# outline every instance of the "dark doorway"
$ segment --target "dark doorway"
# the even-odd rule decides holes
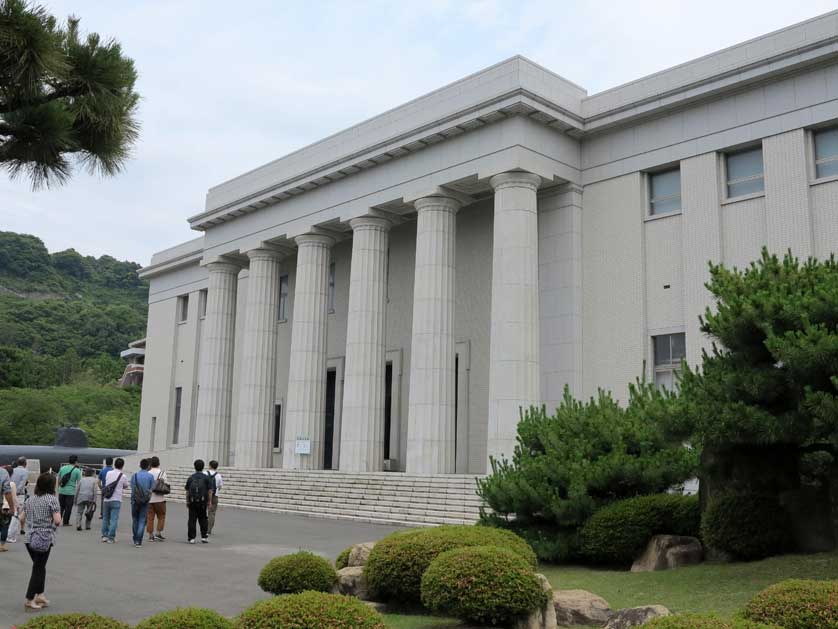
[[[323,457],[323,469],[329,470],[333,469],[333,450],[334,428],[335,405],[336,389],[336,370],[327,370],[326,395],[325,422]]]
[[[387,362],[385,369],[385,388],[384,411],[384,460],[391,459],[390,452],[391,430],[391,413],[392,391],[392,381],[393,369],[392,362]]]
[[[458,410],[459,402],[458,398],[459,390],[459,354],[455,354],[455,368],[454,373],[455,377],[454,388],[454,470],[456,470],[457,447],[458,427]]]

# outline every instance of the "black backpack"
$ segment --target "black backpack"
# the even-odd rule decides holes
[[[60,480],[60,485],[61,487],[65,487],[69,482],[76,467],[74,466],[73,468],[62,476]]]
[[[197,472],[191,477],[188,490],[188,502],[191,504],[198,504],[207,502],[208,498],[208,490],[209,478],[202,473]]]
[[[117,478],[117,479],[106,485],[103,490],[102,493],[105,499],[110,499],[113,495],[118,484],[122,478],[123,474],[121,472]]]

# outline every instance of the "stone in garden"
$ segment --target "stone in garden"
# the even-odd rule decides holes
[[[513,625],[513,629],[557,629],[556,616],[552,601],[552,587],[547,578],[541,574],[535,574],[548,596],[547,601],[543,607],[535,611],[526,618],[521,619]]]
[[[572,590],[558,590],[553,592],[553,603],[558,626],[588,625],[601,626],[607,622],[613,613],[608,602],[604,599],[588,591],[576,589]]]
[[[381,613],[385,613],[388,611],[388,607],[386,603],[379,602],[373,601],[364,601],[365,605]]]
[[[367,542],[353,545],[350,552],[348,559],[347,567],[360,567],[365,565],[374,546],[375,546],[375,542]]]
[[[635,560],[631,568],[631,572],[640,572],[664,570],[700,563],[703,559],[703,549],[699,540],[693,537],[669,535],[655,535],[651,539],[641,556]]]
[[[363,600],[368,600],[369,596],[367,583],[363,573],[363,568],[358,566],[347,567],[337,571],[338,579],[338,589],[341,594],[353,596]]]
[[[659,605],[650,605],[623,609],[615,611],[603,629],[626,629],[642,625],[656,618],[672,615],[666,607]]]

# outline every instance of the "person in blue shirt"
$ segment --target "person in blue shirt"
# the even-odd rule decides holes
[[[113,470],[113,457],[106,457],[105,461],[105,465],[99,473],[100,500],[99,519],[103,519],[104,501],[104,494],[103,490],[105,485],[105,480],[107,473]]]
[[[143,539],[147,520],[148,507],[152,492],[152,488],[154,484],[154,476],[148,471],[150,463],[148,459],[142,459],[140,462],[140,470],[133,474],[130,485],[131,491],[132,529],[134,546],[138,548],[142,546]]]

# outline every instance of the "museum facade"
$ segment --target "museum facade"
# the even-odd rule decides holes
[[[605,388],[624,400],[629,382],[642,375],[670,387],[682,359],[695,364],[709,343],[699,330],[698,318],[713,301],[705,287],[709,261],[742,267],[759,256],[762,249],[827,258],[838,246],[838,12],[833,12],[594,95],[523,57],[509,59],[210,189],[202,212],[187,219],[201,237],[156,254],[140,274],[151,281],[139,450],[164,455],[171,465],[200,457],[239,467],[340,470],[349,472],[402,471],[421,475],[487,472],[489,457],[512,455],[520,409],[532,404],[558,405],[566,386],[579,398]]]

